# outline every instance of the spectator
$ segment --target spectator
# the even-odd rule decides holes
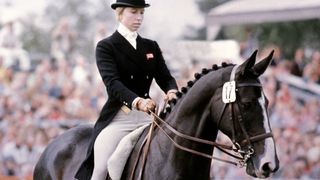
[[[52,41],[51,52],[52,56],[58,59],[69,59],[74,51],[76,34],[72,29],[70,24],[70,20],[65,17],[61,19],[60,20],[55,29],[53,30],[52,35]]]
[[[9,158],[3,158],[3,166],[1,174],[5,175],[6,176],[17,176],[18,174],[18,166],[17,164],[12,157],[7,157]]]
[[[306,61],[304,50],[303,48],[300,48],[295,51],[294,62],[298,68],[297,71],[300,72],[296,74],[301,77],[302,75],[303,70],[307,62]]]
[[[107,25],[105,23],[101,22],[99,23],[98,23],[96,28],[96,32],[93,39],[94,41],[93,47],[95,48],[98,42],[103,39],[110,35],[108,31]]]
[[[5,23],[0,32],[0,56],[3,58],[4,62],[3,62],[5,67],[11,67],[13,66],[15,70],[20,70],[27,71],[31,68],[31,64],[28,52],[23,49],[21,40],[20,40],[18,32],[15,25],[15,21],[11,20],[9,20],[9,21]]]
[[[26,162],[27,154],[26,155],[27,150],[25,145],[24,142],[24,136],[21,132],[21,129],[19,129],[18,135],[19,136],[15,137],[15,140],[11,142],[6,144],[3,148],[3,150],[2,155],[4,160],[7,161],[7,166],[9,174],[12,166],[15,166],[14,175],[22,175],[17,173],[20,172],[22,164],[23,164]]]
[[[315,83],[320,84],[320,51],[315,51],[312,56],[311,63],[305,66],[303,76],[306,80]]]
[[[88,61],[85,57],[81,56],[77,56],[75,59],[75,65],[72,71],[72,78],[73,80],[79,88],[83,88],[88,87],[90,83],[89,80],[89,76],[90,72],[88,70],[89,66]]]

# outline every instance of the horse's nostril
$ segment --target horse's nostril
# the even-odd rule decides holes
[[[273,166],[272,168],[272,163],[268,162],[269,163],[265,163],[262,167],[262,170],[265,172],[273,172],[274,168]]]
[[[270,171],[269,163],[265,163],[262,167],[262,170],[265,171]]]

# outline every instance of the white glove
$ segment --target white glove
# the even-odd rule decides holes
[[[141,98],[142,99],[139,99],[136,105],[137,109],[137,110],[149,113],[149,110],[153,112],[155,112],[156,108],[156,104],[153,100],[148,98],[149,99],[145,99]]]

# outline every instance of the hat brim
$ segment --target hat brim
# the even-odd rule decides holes
[[[128,4],[130,3],[117,2],[119,3],[113,3],[111,6],[112,9],[116,9],[118,7],[130,7],[141,8],[145,8],[150,6],[150,4],[138,5]]]

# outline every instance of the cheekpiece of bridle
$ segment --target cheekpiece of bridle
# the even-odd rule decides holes
[[[222,118],[227,107],[229,107],[230,111],[230,119],[233,123],[232,140],[233,145],[227,145],[190,136],[182,133],[178,131],[153,112],[151,110],[150,112],[154,117],[153,123],[168,137],[177,148],[197,155],[216,160],[232,164],[239,167],[243,167],[246,166],[247,162],[255,153],[253,148],[252,143],[260,141],[273,136],[272,132],[265,133],[258,135],[250,137],[247,132],[243,122],[243,116],[241,112],[240,107],[237,100],[237,87],[262,87],[260,83],[236,83],[235,76],[238,65],[233,67],[230,77],[230,81],[225,83],[222,90],[222,101],[224,102],[224,106],[220,114],[218,124],[218,129]],[[238,162],[231,161],[215,157],[210,154],[203,153],[183,146],[174,141],[172,137],[166,132],[160,124],[161,124],[177,136],[195,142],[210,145],[215,147],[221,151],[239,160]],[[242,142],[236,142],[235,137],[235,128],[236,120],[239,125],[242,132],[245,138]],[[237,115],[234,108],[237,106],[239,112]],[[235,152],[233,153],[227,152],[231,150]]]

